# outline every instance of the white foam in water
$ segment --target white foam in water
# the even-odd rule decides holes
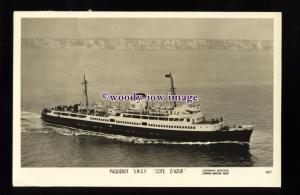
[[[26,111],[21,111],[21,119],[23,119],[21,125],[21,133],[50,133],[50,132],[43,128],[42,122],[40,118],[41,118],[39,114]]]
[[[43,130],[38,130],[40,131],[36,131],[34,132],[41,133],[45,133],[43,134],[51,133],[49,131]]]
[[[111,134],[107,134],[99,132],[95,132],[77,129],[76,128],[72,128],[59,125],[54,125],[60,127],[53,130],[60,134],[67,136],[95,136],[104,137],[109,139],[121,141],[130,143],[141,144],[157,144],[178,145],[208,145],[224,143],[232,143],[242,145],[246,143],[234,141],[209,142],[183,142],[171,141],[167,141],[160,139],[150,139],[138,137],[130,136],[117,135]]]
[[[41,118],[41,116],[39,114],[26,111],[21,111],[21,117],[22,119],[37,118]]]

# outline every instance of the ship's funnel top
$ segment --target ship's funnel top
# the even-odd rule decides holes
[[[144,93],[135,93],[136,95],[141,97],[141,99],[142,99],[146,98],[146,94]]]

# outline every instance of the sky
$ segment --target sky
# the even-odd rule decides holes
[[[58,49],[44,48],[40,49],[22,48],[21,59],[22,107],[54,103],[64,100],[69,103],[78,101],[82,96],[81,81],[84,73],[89,83],[89,93],[96,101],[100,91],[129,93],[133,91],[150,92],[169,89],[169,82],[164,76],[167,72],[172,72],[178,92],[188,94],[198,93],[197,89],[203,85],[227,85],[234,86],[238,84],[244,87],[249,84],[260,85],[264,83],[270,84],[273,80],[273,52],[261,50],[200,50],[187,52],[181,51],[142,51],[130,50],[126,51],[112,50],[78,49],[74,48],[64,49]],[[228,39],[273,40],[273,24],[271,19],[134,19],[55,19],[51,18],[45,19],[22,19],[22,38],[66,38],[70,39],[81,38],[175,38],[204,39]]]
[[[190,18],[186,19],[150,18],[136,18],[77,18],[22,18],[22,38],[68,38],[72,39],[81,38],[173,38],[218,39],[234,39],[257,40],[273,40],[273,19],[251,19],[209,18]]]

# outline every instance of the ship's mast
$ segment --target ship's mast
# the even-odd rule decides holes
[[[171,85],[170,92],[171,90],[171,95],[176,95],[175,90],[176,88],[174,86],[174,82],[171,72],[170,73],[165,75],[165,77],[171,78],[170,79]],[[178,106],[177,105],[175,100],[173,106],[174,107]]]
[[[86,98],[86,106],[88,110],[88,104],[89,106],[88,100],[87,87],[87,83],[88,83],[86,79],[85,78],[85,74],[84,77],[83,83],[80,84],[84,85],[84,94]]]

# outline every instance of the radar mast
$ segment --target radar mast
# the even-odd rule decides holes
[[[170,80],[171,84],[170,82],[171,86],[170,89],[171,95],[176,95],[175,90],[176,88],[174,86],[174,82],[171,72],[170,73],[165,75],[165,77],[170,78]],[[176,107],[177,106],[176,101],[175,102],[174,100],[173,107]]]
[[[88,100],[87,85],[88,82],[87,81],[85,77],[85,74],[84,77],[83,83],[80,84],[84,85],[84,92],[83,90],[86,100],[86,104],[87,110],[89,105]]]

